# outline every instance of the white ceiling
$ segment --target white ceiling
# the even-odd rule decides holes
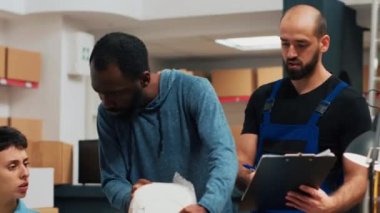
[[[169,19],[149,20],[137,20],[123,16],[100,13],[67,12],[63,13],[66,19],[77,23],[98,37],[113,31],[122,31],[136,35],[142,39],[147,45],[151,56],[162,59],[196,57],[200,58],[205,57],[238,56],[278,54],[278,51],[270,52],[244,52],[221,46],[214,43],[214,39],[221,38],[247,36],[266,35],[274,35],[278,34],[278,26],[281,15],[281,10],[273,11],[232,14]],[[357,20],[360,25],[367,28],[370,26],[370,4],[364,4],[351,6],[357,11]],[[367,32],[365,42],[368,47],[368,32]]]

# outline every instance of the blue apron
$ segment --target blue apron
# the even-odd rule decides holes
[[[292,146],[293,145],[298,146],[305,153],[319,153],[319,128],[317,124],[320,118],[328,108],[331,103],[339,93],[340,91],[348,86],[345,82],[340,82],[328,96],[323,100],[319,104],[312,114],[310,118],[306,124],[288,124],[290,125],[271,123],[270,113],[275,101],[279,89],[281,85],[282,80],[275,82],[270,96],[265,102],[263,114],[263,120],[260,125],[260,129],[258,149],[255,164],[257,164],[262,155],[264,155],[270,149],[279,149]],[[258,209],[257,213],[297,213],[302,212],[297,210],[262,210]],[[322,185],[321,187],[327,194],[331,192],[326,186]],[[264,150],[266,146],[268,150]]]

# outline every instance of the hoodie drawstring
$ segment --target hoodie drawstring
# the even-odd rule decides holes
[[[162,129],[163,127],[161,119],[161,112],[162,111],[158,110],[158,115],[159,131],[159,140],[158,155],[159,159],[163,151],[163,129]]]

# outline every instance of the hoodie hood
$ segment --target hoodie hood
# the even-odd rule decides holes
[[[145,111],[151,111],[158,110],[160,107],[164,102],[170,92],[171,89],[177,73],[176,71],[168,69],[166,69],[160,72],[159,89],[158,95],[143,109],[143,113]]]
[[[157,116],[159,133],[159,142],[158,153],[158,157],[162,157],[161,156],[163,150],[163,146],[164,134],[162,122],[161,115],[160,107],[165,101],[169,94],[176,77],[178,73],[177,71],[168,69],[166,69],[160,72],[159,89],[158,95],[143,109],[142,113],[147,112],[157,112]]]

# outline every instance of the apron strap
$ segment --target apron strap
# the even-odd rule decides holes
[[[344,82],[342,80],[334,89],[325,99],[321,101],[314,111],[309,121],[308,120],[308,124],[312,124],[316,125],[319,120],[327,110],[331,103],[336,97],[340,92],[340,91],[349,86]]]
[[[277,80],[272,87],[272,91],[270,97],[266,99],[263,112],[263,123],[270,123],[270,113],[273,106],[274,106],[275,98],[277,95],[277,94],[282,82],[282,79],[278,80]]]

